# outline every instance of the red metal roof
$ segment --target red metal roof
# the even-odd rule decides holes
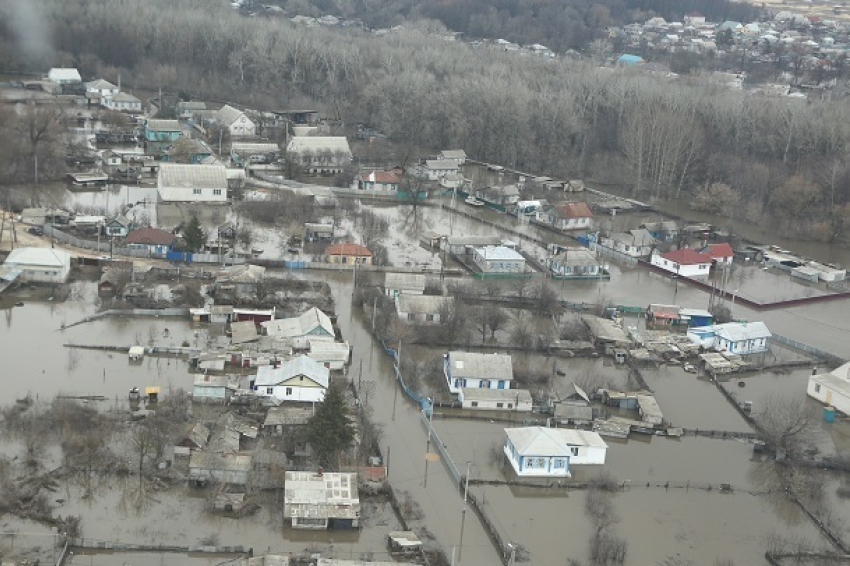
[[[690,248],[683,248],[662,254],[661,255],[663,258],[681,265],[687,265],[710,264],[712,260],[711,256],[696,251]]]
[[[593,215],[587,204],[583,202],[567,202],[556,205],[556,209],[562,218],[577,218],[592,217]]]
[[[399,171],[391,170],[366,169],[361,174],[361,179],[365,182],[374,182],[384,184],[391,184],[400,182],[400,176],[398,172]]]
[[[326,255],[354,256],[355,257],[369,257],[373,255],[369,249],[362,245],[351,243],[340,243],[338,244],[334,244],[326,248]]]
[[[175,241],[176,237],[172,233],[154,228],[147,227],[130,231],[125,238],[125,243],[138,244],[170,245]]]
[[[704,248],[703,252],[706,253],[713,258],[722,258],[733,257],[734,253],[731,247],[728,243],[719,243],[717,244],[710,244]]]

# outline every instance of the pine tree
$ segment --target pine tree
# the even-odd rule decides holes
[[[327,391],[323,402],[318,404],[314,414],[308,422],[308,429],[309,439],[320,465],[330,467],[336,460],[335,456],[342,450],[351,444],[354,438],[354,427],[348,416],[348,408],[344,397],[343,386],[337,383],[332,383]]]
[[[188,251],[193,252],[197,252],[203,248],[207,240],[207,235],[201,226],[197,216],[193,216],[189,223],[183,232],[183,237]]]

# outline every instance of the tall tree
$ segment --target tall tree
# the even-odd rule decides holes
[[[192,252],[197,252],[203,248],[207,241],[207,232],[201,227],[200,222],[197,216],[193,216],[189,223],[183,232],[183,236],[187,249]]]
[[[351,444],[354,438],[354,428],[348,414],[349,410],[344,397],[342,384],[335,382],[330,385],[327,391],[323,402],[318,405],[314,414],[307,423],[309,439],[317,458],[319,464],[325,467],[336,467],[339,453]]]

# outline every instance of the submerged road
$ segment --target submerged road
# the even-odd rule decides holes
[[[379,343],[374,341],[361,314],[352,311],[352,287],[349,275],[321,273],[315,274],[305,273],[302,277],[309,278],[316,275],[331,286],[338,315],[338,324],[344,336],[353,346],[353,356],[349,376],[356,379],[362,361],[364,382],[370,380],[376,384],[369,402],[373,409],[373,419],[382,429],[381,447],[385,455],[389,454],[389,480],[404,507],[405,496],[409,493],[421,511],[421,519],[410,521],[413,527],[426,527],[451,559],[452,547],[460,546],[463,496],[442,461],[433,461],[428,464],[427,487],[425,480],[427,435],[421,422],[419,408],[401,392],[395,381],[390,358],[383,351]],[[501,563],[501,557],[477,516],[471,510],[466,513],[463,528],[462,552],[458,548],[455,563],[467,566],[491,566]]]

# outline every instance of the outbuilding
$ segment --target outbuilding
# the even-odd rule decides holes
[[[21,247],[11,251],[3,264],[7,268],[20,271],[19,280],[26,282],[58,284],[65,283],[68,279],[71,267],[71,258],[69,253],[63,250],[52,248]]]

